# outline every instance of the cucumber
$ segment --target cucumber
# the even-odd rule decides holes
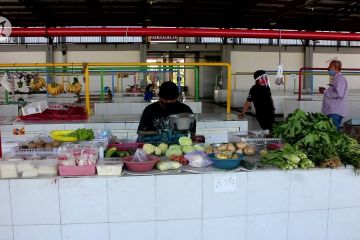
[[[106,153],[105,158],[109,158],[118,150],[114,147],[109,149],[108,149]]]

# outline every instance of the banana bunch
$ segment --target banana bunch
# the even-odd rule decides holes
[[[38,91],[46,86],[45,79],[40,77],[36,77],[31,80],[29,84],[29,88],[31,91],[38,92]]]
[[[75,77],[74,76],[73,81],[70,85],[70,83],[68,83],[66,88],[66,92],[71,93],[79,94],[81,91],[82,86],[79,82],[77,77]]]
[[[68,83],[66,88],[66,92],[71,93],[79,94],[81,92],[82,86],[79,82],[75,83]]]
[[[47,90],[50,95],[56,96],[60,94],[64,93],[64,84],[60,84],[53,82],[55,83],[47,84]]]

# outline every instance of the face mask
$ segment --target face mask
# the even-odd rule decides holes
[[[336,74],[335,70],[331,69],[327,71],[329,72],[327,73],[331,76],[337,75]]]

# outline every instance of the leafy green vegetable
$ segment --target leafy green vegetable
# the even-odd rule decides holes
[[[179,140],[179,144],[182,146],[191,146],[192,144],[192,139],[189,137],[180,137]]]
[[[80,141],[91,141],[95,138],[94,133],[92,129],[80,128],[76,130],[65,135],[65,136],[70,137],[75,137]]]

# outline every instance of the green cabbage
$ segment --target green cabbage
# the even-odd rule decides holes
[[[158,145],[158,148],[160,148],[162,154],[165,154],[168,148],[168,145],[166,143],[162,143]]]
[[[173,148],[169,148],[166,152],[166,157],[170,158],[171,156],[176,155],[174,156],[179,156],[183,155],[181,149]]]
[[[192,152],[196,150],[193,146],[183,146],[182,148],[182,152],[186,154],[187,153]]]
[[[187,137],[180,137],[179,140],[179,144],[182,146],[190,146],[192,145],[192,141],[191,138]]]

